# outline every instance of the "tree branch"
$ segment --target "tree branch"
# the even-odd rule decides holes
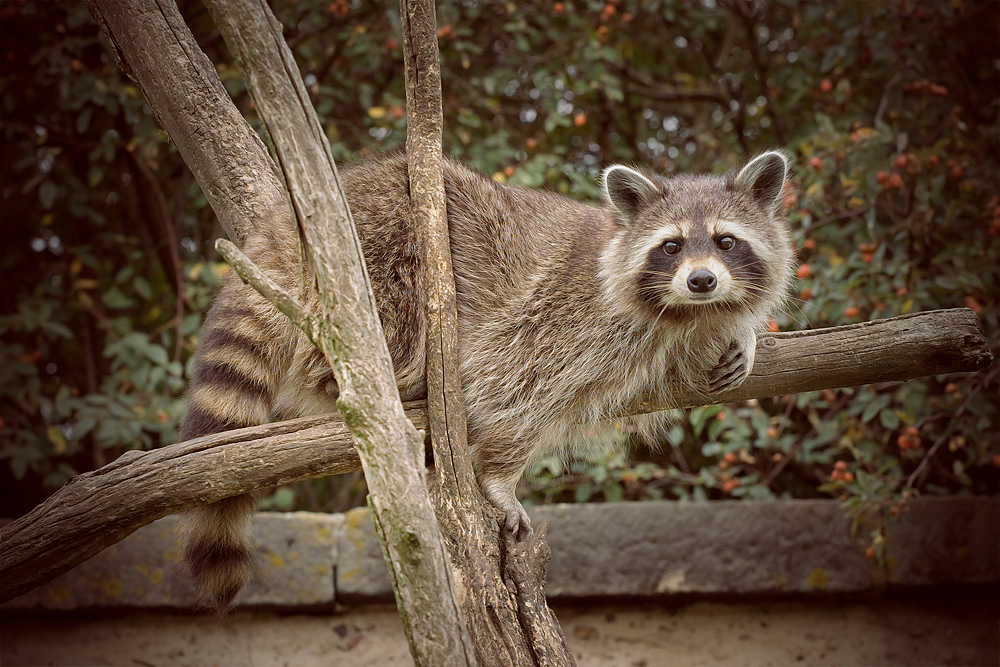
[[[467,664],[462,658],[469,643],[454,596],[450,565],[424,480],[424,438],[405,417],[355,227],[338,179],[330,148],[278,22],[264,1],[210,0],[206,3],[240,69],[269,136],[297,218],[303,230],[318,283],[317,294],[322,314],[317,342],[333,372],[339,389],[338,408],[352,432],[370,490],[368,496],[415,663],[419,665]]]
[[[312,343],[318,347],[320,338],[319,332],[320,324],[317,319],[305,311],[295,298],[262,271],[232,243],[224,239],[217,239],[215,246],[217,251],[232,267],[243,281],[249,284],[301,329]]]
[[[276,168],[261,140],[238,111],[221,82],[212,63],[201,50],[174,3],[154,0],[85,0],[86,5],[101,27],[119,62],[119,67],[136,83],[160,124],[166,131],[193,173],[226,232],[235,243],[242,246],[257,220],[268,219],[287,210],[287,200]]]
[[[457,298],[452,266],[443,172],[441,79],[434,0],[400,0],[407,104],[407,151],[410,202],[420,250],[421,281],[426,301],[426,366],[428,419],[434,450],[434,477],[430,488],[438,522],[445,537],[455,575],[464,585],[454,591],[464,619],[468,662],[483,665],[574,665],[560,626],[544,600],[544,574],[549,552],[541,528],[527,543],[517,544],[507,532],[502,543],[494,509],[484,498],[475,479],[468,450],[466,417],[459,366]]]
[[[98,470],[78,475],[41,505],[0,530],[0,603],[50,580],[160,517],[230,496],[308,478],[353,471],[361,467],[347,428],[337,415],[323,415],[217,434],[147,452],[130,452]],[[748,382],[758,387],[761,397],[950,373],[979,371],[988,367],[993,359],[976,315],[966,308],[927,312],[853,325],[812,331],[772,334],[759,341],[754,372]],[[426,411],[422,402],[407,403],[407,415],[417,428],[426,429]],[[756,394],[739,391],[712,398],[715,403],[746,399]],[[705,403],[696,392],[688,392],[679,403],[689,407]],[[760,373],[763,358],[768,368],[780,369],[772,381]]]

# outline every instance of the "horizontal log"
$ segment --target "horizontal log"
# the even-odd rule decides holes
[[[40,506],[0,530],[0,602],[11,599],[55,577],[158,518],[231,496],[309,478],[343,473],[361,469],[348,429],[337,415],[320,415],[207,436],[147,452],[129,452],[100,469],[76,476]],[[977,316],[967,308],[926,312],[846,326],[807,331],[770,334],[759,339],[753,373],[740,388],[707,398],[694,391],[681,395],[677,405],[683,407],[890,381],[903,381],[928,375],[980,371],[993,360]],[[407,415],[418,429],[426,429],[426,410],[423,401],[407,403]],[[637,411],[650,411],[667,406],[637,405]]]
[[[158,518],[243,493],[302,480],[361,470],[360,458],[354,448],[349,430],[337,414],[326,414],[213,434],[147,452],[130,451],[100,469],[72,477],[62,488],[29,513],[0,529],[0,601],[7,601],[68,570]],[[427,428],[424,402],[407,403],[406,415],[419,430]]]
[[[672,407],[682,408],[799,393],[818,390],[896,381],[905,381],[920,377],[959,372],[975,372],[987,368],[993,360],[978,316],[967,307],[923,312],[829,328],[768,334],[758,340],[753,370],[745,382],[736,389],[707,396],[688,390],[679,392],[676,405],[640,404],[636,412],[652,412]]]

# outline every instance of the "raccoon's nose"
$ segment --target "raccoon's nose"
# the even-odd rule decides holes
[[[706,293],[711,292],[717,287],[717,277],[711,271],[704,269],[699,269],[692,272],[687,279],[687,283],[690,290],[695,293]]]

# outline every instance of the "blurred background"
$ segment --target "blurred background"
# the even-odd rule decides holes
[[[787,330],[832,326],[939,308],[967,307],[978,313],[995,356],[1000,335],[1000,2],[658,0],[515,2],[467,0],[438,7],[447,153],[502,181],[596,200],[600,169],[617,161],[670,173],[726,171],[766,148],[782,147],[794,157],[793,174],[785,198],[799,264],[789,309],[772,327]],[[195,181],[133,84],[122,73],[83,2],[4,0],[0,7],[0,178],[3,239],[0,254],[0,516],[19,517],[77,473],[101,467],[125,451],[173,444],[184,412],[188,365],[214,289],[227,268],[211,249],[222,231]],[[631,443],[564,463],[555,458],[539,461],[521,491],[527,502],[747,498],[840,498],[850,514],[878,508],[889,522],[912,495],[1000,493],[1000,398],[996,363],[984,372],[819,392],[691,410],[657,443]],[[338,162],[349,162],[399,146],[406,136],[398,3],[354,0],[273,0]],[[263,509],[341,511],[365,502],[364,480],[359,473],[279,488],[262,501]],[[180,9],[242,112],[260,129],[244,85],[203,5],[182,0]],[[880,558],[883,528],[875,526],[868,557]]]

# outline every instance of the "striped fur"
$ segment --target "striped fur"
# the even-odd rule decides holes
[[[541,454],[591,441],[610,441],[626,423],[642,431],[654,431],[663,421],[661,414],[621,420],[619,416],[641,399],[668,404],[680,384],[709,393],[738,385],[751,372],[756,335],[781,305],[791,274],[791,249],[779,208],[788,163],[781,153],[767,152],[730,175],[666,178],[616,166],[605,171],[605,206],[593,207],[554,194],[510,187],[448,160],[445,165],[448,216],[458,298],[461,365],[474,466],[485,495],[506,517],[504,527],[522,539],[530,530],[528,518],[513,492],[526,467]],[[181,433],[184,440],[211,432],[335,409],[336,386],[323,356],[260,296],[231,275],[206,320],[190,392],[190,408]],[[412,398],[424,392],[424,314],[419,286],[416,241],[410,221],[405,155],[370,160],[342,172],[341,179],[355,220],[402,395]],[[252,499],[241,498],[192,511],[183,518],[185,558],[204,599],[224,611],[250,576]],[[265,226],[243,248],[257,264],[315,309],[315,279],[302,269],[297,241]]]

